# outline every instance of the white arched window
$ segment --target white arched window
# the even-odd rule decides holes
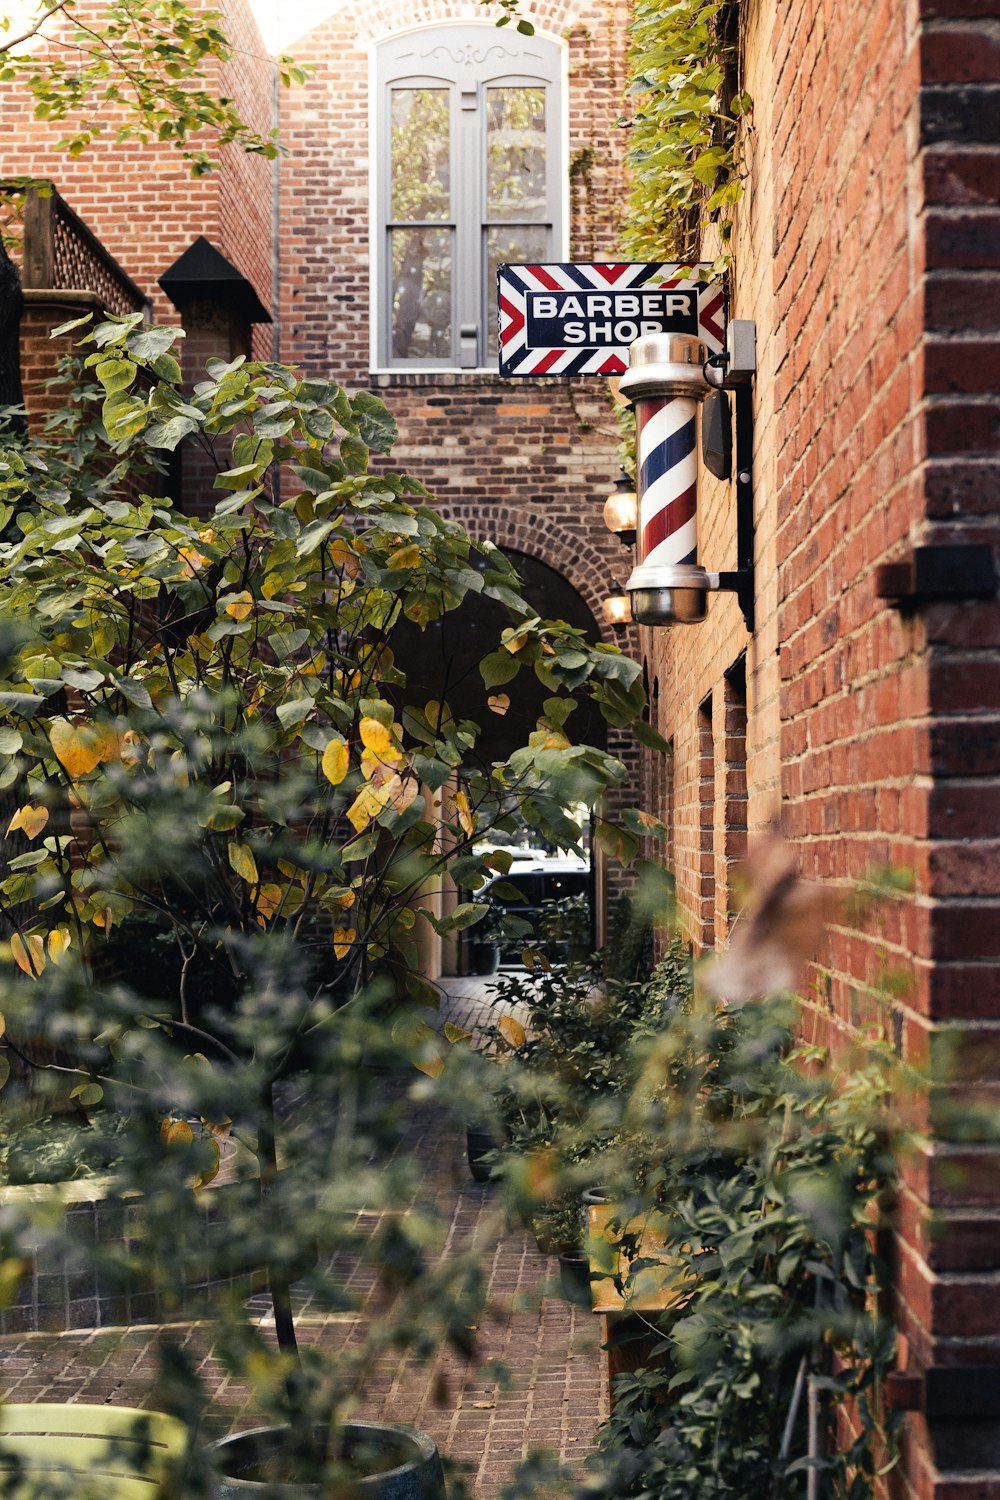
[[[490,23],[432,27],[389,39],[377,48],[374,104],[376,125],[375,358],[381,368],[477,368],[496,361],[496,267],[503,262],[559,260],[562,253],[563,187],[565,176],[562,118],[561,48],[555,41],[500,32]]]

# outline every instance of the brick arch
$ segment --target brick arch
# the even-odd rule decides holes
[[[547,522],[543,517],[505,506],[490,506],[488,510],[459,504],[447,507],[448,518],[460,523],[475,542],[490,541],[502,548],[511,548],[536,558],[561,575],[576,591],[587,605],[598,627],[602,640],[610,644],[622,644],[621,640],[605,622],[601,607],[608,587],[608,559],[580,532],[569,532],[565,523]]]
[[[473,22],[494,24],[504,13],[499,6],[484,7],[478,0],[373,0],[356,19],[357,35],[362,41],[377,42],[397,33],[426,26],[450,22],[468,23]],[[557,37],[578,20],[581,9],[580,0],[538,0],[535,5],[523,5],[521,13],[535,25],[537,31]]]

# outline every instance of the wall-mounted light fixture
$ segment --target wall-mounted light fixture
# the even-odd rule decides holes
[[[607,623],[614,629],[617,634],[621,634],[633,619],[631,598],[629,593],[619,585],[615,585],[612,591],[602,602],[602,612]]]
[[[605,524],[627,549],[635,545],[637,525],[637,499],[633,482],[623,468],[620,475],[615,482],[615,488],[608,496],[604,504],[603,515]]]

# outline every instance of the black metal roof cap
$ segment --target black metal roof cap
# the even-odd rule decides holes
[[[250,281],[204,236],[200,235],[158,279],[158,284],[176,308],[180,309],[196,300],[208,301],[238,311],[248,323],[272,322],[271,315],[263,305]]]

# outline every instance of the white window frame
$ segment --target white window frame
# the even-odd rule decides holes
[[[371,285],[370,308],[370,369],[373,374],[399,375],[423,373],[497,374],[496,363],[481,363],[487,344],[487,320],[496,318],[494,289],[479,288],[483,310],[478,319],[478,358],[470,365],[444,360],[393,360],[390,353],[391,323],[391,278],[388,251],[390,169],[388,96],[390,83],[433,86],[444,80],[416,64],[406,67],[393,61],[393,54],[405,51],[408,40],[420,38],[421,50],[430,50],[452,33],[456,44],[487,43],[491,52],[497,51],[496,72],[479,83],[480,107],[487,86],[545,82],[550,92],[546,112],[548,175],[553,201],[552,244],[547,260],[558,261],[568,259],[569,186],[568,167],[569,113],[568,50],[562,38],[543,32],[524,38],[512,28],[497,29],[492,22],[445,21],[402,31],[372,42],[369,49],[369,200]],[[530,54],[537,39],[550,56],[555,55],[556,65],[533,71]],[[453,286],[453,351],[460,343],[456,287],[461,271],[457,266]],[[479,178],[485,169],[485,156],[473,169]],[[501,53],[513,51],[517,56],[504,60]]]

